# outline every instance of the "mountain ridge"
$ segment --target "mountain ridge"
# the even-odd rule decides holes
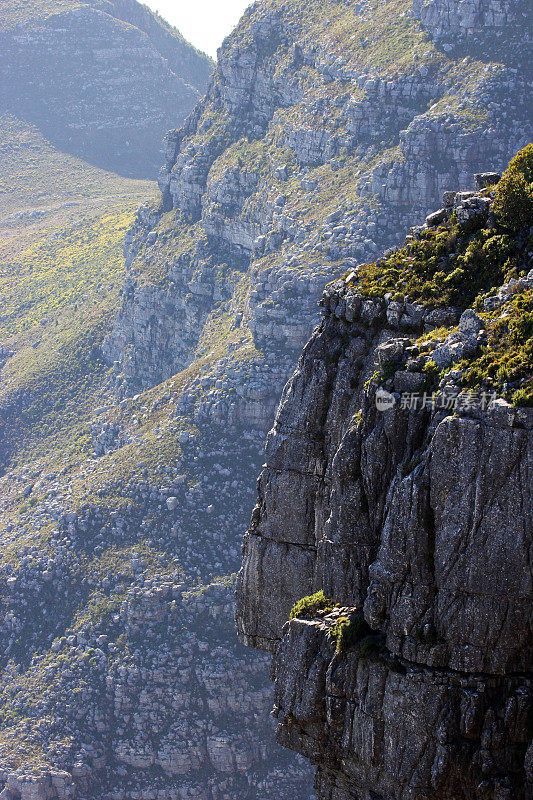
[[[459,30],[447,52],[430,25],[424,26],[407,0],[307,3],[268,1],[255,4],[223,46],[209,89],[182,129],[167,136],[161,199],[141,205],[125,238],[125,280],[109,300],[109,315],[96,330],[77,329],[51,366],[50,393],[44,398],[34,374],[12,380],[23,356],[39,361],[38,329],[24,354],[10,341],[2,373],[13,381],[1,391],[2,414],[20,419],[22,441],[1,440],[6,468],[1,480],[1,536],[7,547],[0,563],[2,674],[0,756],[3,782],[14,795],[91,796],[116,800],[155,794],[159,800],[234,800],[235,796],[309,799],[312,791],[307,764],[275,748],[269,722],[268,658],[245,650],[232,638],[234,574],[239,565],[240,540],[253,504],[253,483],[263,461],[263,439],[273,422],[280,395],[319,317],[317,303],[328,284],[354,272],[362,262],[387,261],[386,251],[409,225],[424,220],[450,188],[470,189],[474,172],[504,169],[512,155],[530,139],[528,61],[519,72],[514,63],[529,47],[515,3],[503,10],[497,29],[510,25],[509,52],[502,51],[492,25],[487,26],[485,44]],[[103,289],[99,288],[69,314],[90,312]],[[407,318],[418,311],[395,300]],[[50,580],[61,603],[50,604]]]
[[[38,126],[45,137],[56,147],[105,169],[123,173],[126,177],[155,178],[160,160],[156,155],[160,139],[176,119],[184,120],[204,91],[213,65],[211,60],[187,43],[179,33],[134,0],[96,0],[92,2],[54,2],[20,6],[4,0],[6,7],[0,36],[5,56],[0,69],[0,87],[3,110]]]

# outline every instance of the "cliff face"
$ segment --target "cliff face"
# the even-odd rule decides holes
[[[24,8],[8,0],[1,3],[0,44],[3,59],[0,65],[0,93],[3,113],[7,112],[38,127],[43,135],[58,149],[80,157],[100,167],[131,177],[154,179],[160,164],[159,143],[168,128],[185,119],[205,90],[212,67],[211,61],[192,47],[175,31],[134,0],[106,0],[91,2],[54,2],[43,0]]]
[[[508,31],[509,22],[513,25],[522,23],[528,25],[527,9],[522,3],[509,3],[495,1],[487,3],[482,0],[466,0],[460,6],[452,0],[414,0],[413,9],[415,14],[432,34],[435,39],[443,43],[445,47],[452,49],[454,40],[457,35],[463,37],[477,35],[482,39],[486,36],[498,36],[501,44],[506,47],[505,35]]]
[[[239,329],[250,333],[258,350],[290,353],[289,364],[309,336],[316,319],[313,309],[325,284],[346,267],[390,247],[408,224],[436,206],[447,187],[469,188],[473,175],[488,163],[503,169],[512,153],[528,141],[527,87],[532,79],[528,70],[530,43],[523,24],[524,5],[519,1],[502,8],[496,3],[481,15],[471,12],[468,25],[453,34],[454,47],[448,53],[439,44],[439,26],[446,15],[443,3],[423,7],[401,0],[385,3],[306,5],[269,0],[248,10],[239,26],[222,48],[218,67],[207,94],[182,129],[166,136],[166,165],[160,175],[163,206],[141,211],[127,246],[130,274],[122,310],[106,346],[106,359],[117,362],[128,385],[145,388],[167,378],[193,361],[207,315],[228,302]],[[477,24],[475,38],[468,33]]]
[[[414,229],[405,248],[371,268],[363,266],[327,288],[324,298],[325,318],[304,350],[297,369],[287,385],[267,445],[267,462],[259,481],[259,499],[245,543],[237,590],[237,626],[243,642],[274,653],[275,707],[278,742],[305,755],[317,766],[316,791],[320,800],[415,798],[419,800],[529,798],[533,789],[531,730],[533,641],[532,520],[533,413],[529,408],[507,402],[500,395],[531,383],[532,359],[521,356],[522,377],[498,387],[495,381],[500,326],[510,325],[518,305],[530,319],[533,270],[527,239],[533,218],[529,210],[516,252],[522,278],[499,287],[487,281],[475,310],[465,308],[471,279],[449,276],[471,241],[495,234],[490,194],[463,193],[447,195],[448,206],[429,216],[425,228]],[[338,606],[311,599],[309,613],[286,622],[295,602],[320,590]],[[419,286],[413,277],[440,252],[434,301],[429,281]],[[458,278],[458,307],[438,300]],[[482,362],[487,371],[477,391],[466,388]],[[533,330],[527,327],[516,341],[530,351]],[[407,275],[413,292],[409,303],[398,294]],[[346,626],[344,639],[339,638],[339,618]],[[476,263],[482,277],[484,259]],[[451,249],[438,249],[445,239]]]

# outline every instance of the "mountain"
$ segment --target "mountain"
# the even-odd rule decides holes
[[[258,660],[234,643],[231,576],[201,583],[192,572],[199,562],[220,576],[220,542],[215,519],[207,536],[203,534],[207,516],[189,508],[190,527],[203,525],[185,572],[178,558],[157,540],[157,517],[169,539],[168,518],[177,488],[167,477],[180,450],[196,450],[195,431],[170,438],[161,449],[161,436],[138,435],[117,454],[118,479],[141,489],[130,518],[142,535],[121,534],[123,504],[93,484],[93,466],[104,467],[106,486],[114,471],[109,459],[93,460],[111,450],[113,431],[105,419],[118,402],[100,349],[119,305],[124,279],[124,241],[140,203],[153,202],[154,184],[117,174],[151,175],[159,165],[161,140],[170,119],[174,125],[191,109],[211,64],[137,3],[77,3],[6,4],[2,32],[9,56],[0,61],[9,85],[0,102],[0,537],[5,548],[0,567],[0,631],[2,658],[0,684],[0,793],[7,798],[93,796],[159,791],[167,797],[272,796],[287,794],[306,800],[310,795],[309,770],[276,748],[271,733],[265,660]],[[98,542],[72,536],[86,514],[66,511],[95,488]],[[227,523],[241,530],[248,510],[232,504],[230,482],[225,490]],[[243,446],[242,484],[248,460],[258,469],[260,436]],[[209,468],[240,478],[223,453]],[[13,42],[23,69],[14,71]],[[60,70],[61,80],[35,81]],[[145,445],[150,472],[141,464]],[[136,485],[139,468],[146,488]],[[155,479],[158,492],[145,491]],[[170,533],[174,540],[181,536],[177,526]],[[201,458],[194,472],[206,469]],[[193,474],[184,485],[198,484]],[[100,521],[98,504],[106,510]]]
[[[233,595],[242,539],[254,501],[254,484],[264,459],[263,446],[283,388],[319,318],[317,304],[326,285],[354,271],[361,262],[382,260],[408,226],[423,221],[447,189],[469,190],[478,171],[501,171],[530,138],[530,55],[525,2],[414,3],[404,0],[324,3],[264,0],[252,6],[224,45],[206,94],[181,128],[168,134],[158,200],[143,202],[125,236],[125,262],[117,261],[74,229],[64,241],[52,239],[51,264],[69,262],[68,276],[89,275],[74,298],[69,288],[58,308],[52,295],[31,319],[21,341],[16,316],[29,305],[25,297],[13,310],[13,326],[2,335],[0,524],[1,670],[0,776],[7,798],[127,798],[155,796],[160,800],[308,799],[312,794],[309,765],[275,746],[269,714],[268,654],[258,655],[238,643],[233,632]],[[325,363],[317,356],[305,397],[319,391]],[[271,565],[283,576],[297,578],[298,563],[288,557]],[[287,611],[287,600],[270,593],[273,627]],[[280,634],[277,629],[245,635],[265,648]],[[296,505],[286,524],[298,531],[304,523]],[[120,234],[127,220],[108,221],[105,229]],[[266,616],[265,593],[258,594],[257,615]],[[264,506],[272,510],[274,484],[270,483]],[[262,535],[274,537],[258,510]],[[29,291],[41,284],[27,275]],[[287,481],[300,485],[296,470]]]
[[[168,129],[185,119],[205,90],[213,65],[210,59],[197,51],[174,29],[135,0],[95,0],[91,3],[71,0],[1,0],[0,47],[3,55],[0,67],[0,110],[36,127],[56,149],[82,158],[95,166],[135,178],[154,179],[160,164],[159,143]]]
[[[0,232],[0,257],[3,267],[0,314],[0,341],[33,327],[36,339],[67,305],[82,304],[84,294],[95,289],[96,259],[105,251],[116,268],[122,257],[124,226],[128,228],[137,205],[154,197],[153,183],[125,177],[155,177],[159,163],[157,147],[171,120],[184,119],[204,89],[213,64],[195,50],[173,29],[133,0],[88,3],[4,0],[0,4]],[[115,304],[124,275],[115,268],[113,290]],[[91,269],[84,274],[84,258],[94,258]],[[58,238],[73,246],[58,248]],[[58,261],[50,268],[51,253]],[[8,346],[22,347],[22,339]],[[94,244],[95,253],[87,255]]]
[[[530,474],[533,460],[533,148],[532,143],[514,159],[505,175],[478,175],[478,191],[446,193],[445,206],[412,231],[403,247],[372,264],[365,264],[329,286],[323,296],[324,319],[309,341],[285,390],[267,446],[267,462],[259,480],[259,499],[246,540],[237,593],[237,622],[243,641],[274,653],[275,714],[278,719],[277,740],[318,764],[315,786],[318,800],[373,798],[528,798],[533,788],[532,576],[529,555],[533,536]]]

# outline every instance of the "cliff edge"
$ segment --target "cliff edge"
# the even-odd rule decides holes
[[[259,499],[244,544],[244,559],[237,586],[237,625],[241,641],[273,653],[278,742],[305,755],[317,766],[316,789],[319,800],[525,800],[533,795],[533,754],[531,722],[532,610],[532,366],[532,144],[515,157],[505,175],[477,175],[477,192],[446,192],[444,207],[411,231],[404,246],[374,263],[360,266],[327,288],[323,298],[324,319],[305,348],[296,371],[286,387],[267,445],[267,462],[258,483]]]

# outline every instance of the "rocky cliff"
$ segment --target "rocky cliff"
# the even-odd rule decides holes
[[[487,42],[457,33],[449,51],[408,0],[308,3],[268,0],[254,5],[225,44],[209,90],[182,129],[167,136],[161,202],[141,206],[126,238],[125,261],[90,277],[86,290],[62,293],[60,314],[51,303],[49,331],[37,322],[22,338],[6,336],[0,392],[2,475],[1,642],[3,655],[0,758],[8,798],[71,794],[78,797],[218,800],[287,797],[308,800],[311,791],[308,768],[275,747],[267,717],[271,705],[264,657],[256,660],[229,637],[232,573],[238,568],[240,540],[253,503],[253,487],[281,391],[319,317],[316,305],[326,285],[394,244],[401,228],[423,218],[449,186],[470,187],[473,173],[488,165],[500,171],[529,137],[527,36],[515,3],[503,12],[506,48],[499,47],[498,30],[487,24]],[[419,312],[404,300],[390,310],[409,318]],[[120,300],[108,288],[127,269]],[[239,672],[255,686],[249,703]],[[63,244],[68,251],[80,234],[73,230]],[[57,331],[68,332],[58,345]]]
[[[251,7],[220,53],[220,61],[207,95],[181,129],[166,136],[166,165],[159,176],[163,199],[161,207],[141,209],[126,248],[130,270],[122,311],[104,350],[110,363],[116,361],[128,385],[147,387],[166,378],[193,361],[205,321],[225,303],[236,328],[251,334],[256,349],[289,353],[289,364],[308,338],[316,318],[312,310],[325,284],[349,265],[389,247],[412,220],[437,204],[448,187],[469,188],[473,175],[488,163],[502,169],[515,151],[528,142],[530,122],[527,100],[531,43],[523,24],[524,4],[516,2],[492,14],[469,16],[469,27],[456,31],[453,52],[439,46],[439,27],[426,7],[397,0],[390,2],[306,4],[267,2]],[[445,16],[441,3],[430,4],[440,21]],[[468,36],[477,19],[481,39]]]
[[[43,135],[59,150],[78,156],[100,167],[131,177],[154,179],[160,164],[160,141],[168,128],[185,119],[205,90],[213,64],[208,57],[198,52],[173,29],[135,0],[95,0],[91,2],[41,0],[31,4],[5,0],[1,3],[0,46],[3,55],[0,67],[1,110],[38,127]]]
[[[259,480],[259,499],[244,546],[244,557],[237,588],[237,624],[242,641],[273,653],[278,742],[305,755],[317,766],[316,789],[319,800],[401,800],[529,798],[533,789],[532,700],[533,618],[531,480],[533,452],[532,374],[533,206],[525,190],[520,204],[509,189],[520,160],[527,181],[533,181],[533,148],[530,144],[494,191],[447,193],[444,207],[411,232],[405,247],[372,265],[363,265],[328,287],[323,297],[324,319],[304,350],[297,369],[287,385],[267,445],[267,462]],[[499,180],[494,174],[478,176],[479,186]]]

